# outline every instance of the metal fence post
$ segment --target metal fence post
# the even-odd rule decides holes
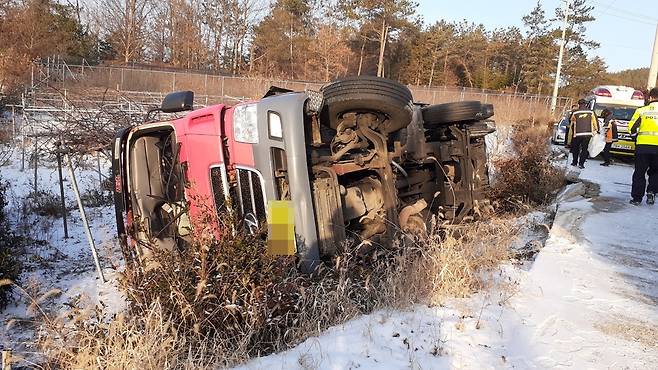
[[[225,86],[225,78],[223,75],[221,78],[221,96],[224,97],[225,95],[225,90],[224,92]]]
[[[25,99],[24,94],[22,94],[21,99],[22,111],[22,115],[21,130],[20,130],[22,138],[21,153],[21,167],[20,171],[23,172],[25,168],[25,164],[26,144],[24,128],[25,124],[27,121],[27,117],[25,111],[26,107],[26,103]]]
[[[12,142],[15,140],[16,136],[16,130],[15,113],[15,107],[16,106],[12,105]]]
[[[61,147],[61,143],[59,140],[56,144],[56,153],[58,169],[59,184],[60,190],[60,198],[62,214],[63,222],[64,234],[64,238],[67,239],[69,238],[68,232],[67,219],[67,211],[65,201],[64,187],[63,183],[62,166],[62,157],[61,159],[62,152]]]
[[[65,81],[64,70],[63,65],[62,67],[58,58],[58,61],[57,68],[61,68],[61,89],[64,89],[65,85]]]
[[[33,189],[35,194],[37,193],[38,187],[38,137],[33,130],[34,146],[34,155],[33,153],[34,159],[34,185]]]
[[[100,152],[101,151],[97,151],[96,154],[97,163],[99,182],[99,187],[102,192],[103,189],[103,179],[101,167]],[[129,104],[129,112],[130,110],[130,102]]]
[[[81,199],[75,176],[71,159],[69,154],[66,155],[67,160],[68,168],[70,179],[79,209],[81,217],[88,241],[89,245],[91,249],[94,261],[97,271],[101,283],[105,283],[106,281],[102,270],[93,238],[86,216],[86,215]]]
[[[208,76],[206,73],[204,76],[204,89],[206,97],[206,106],[207,104],[208,89],[207,84]]]

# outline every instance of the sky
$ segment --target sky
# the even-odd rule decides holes
[[[632,68],[649,67],[658,17],[658,3],[654,0],[586,0],[594,9],[593,14],[597,19],[587,24],[587,37],[601,44],[599,48],[592,51],[590,55],[599,55],[605,60],[611,72]],[[516,26],[522,29],[523,25],[521,18],[534,8],[537,0],[416,0],[419,4],[418,11],[428,25],[442,19],[449,21],[458,21],[465,20],[484,25],[489,29],[500,27]],[[559,0],[540,0],[548,18],[554,18],[554,9],[563,3]]]

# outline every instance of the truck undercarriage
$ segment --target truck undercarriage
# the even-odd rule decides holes
[[[185,243],[193,226],[189,210],[199,195],[212,199],[216,210],[229,207],[249,232],[263,230],[269,201],[289,201],[293,208],[296,250],[304,269],[311,270],[321,258],[334,256],[345,243],[390,246],[398,233],[423,234],[431,217],[457,223],[476,213],[484,201],[484,191],[488,184],[485,135],[494,131],[492,124],[493,107],[477,102],[460,102],[429,106],[414,103],[410,91],[403,85],[382,78],[360,77],[337,81],[325,86],[318,92],[294,93],[278,88],[260,101],[234,107],[216,106],[194,111],[179,121],[145,124],[122,131],[117,136],[113,166],[116,184],[117,223],[129,255],[143,256],[149,253],[132,251],[156,247],[170,249]]]

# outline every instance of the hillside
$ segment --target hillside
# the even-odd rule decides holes
[[[607,73],[607,77],[612,84],[619,85],[623,85],[633,87],[637,89],[643,90],[646,86],[649,72],[649,68],[639,68],[635,69],[629,69],[616,72]]]

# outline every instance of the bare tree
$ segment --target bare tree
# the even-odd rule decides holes
[[[149,25],[148,21],[154,10],[154,0],[99,0],[98,3],[99,14],[102,18],[99,23],[107,35],[110,42],[121,60],[126,63],[140,59],[143,53],[145,45],[145,40]]]
[[[311,67],[318,71],[318,75],[312,77],[316,79],[322,79],[326,81],[346,74],[348,69],[348,65],[352,52],[347,43],[346,38],[337,27],[330,25],[322,25],[319,29],[316,35],[316,42],[312,43],[310,47],[311,56],[309,60]]]

